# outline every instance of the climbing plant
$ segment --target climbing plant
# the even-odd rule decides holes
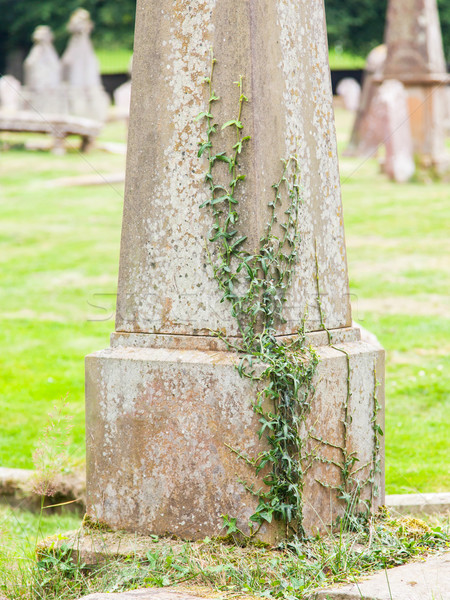
[[[293,155],[281,161],[280,178],[272,184],[273,194],[268,204],[268,218],[265,230],[255,251],[249,251],[246,236],[239,233],[239,192],[246,179],[242,166],[242,157],[252,138],[244,132],[243,115],[248,98],[244,92],[244,80],[242,76],[235,82],[238,91],[235,116],[221,125],[215,121],[214,106],[220,99],[213,86],[216,60],[211,52],[210,72],[204,80],[208,90],[208,107],[195,118],[205,123],[205,137],[199,143],[198,156],[205,158],[208,165],[204,180],[209,190],[208,198],[199,207],[211,213],[212,224],[206,245],[209,261],[224,301],[229,303],[241,336],[232,339],[220,332],[214,332],[229,348],[235,350],[240,358],[238,369],[240,375],[258,383],[258,391],[253,407],[261,425],[258,435],[267,439],[266,448],[255,457],[248,456],[235,448],[229,448],[262,475],[263,486],[258,489],[242,480],[242,485],[258,499],[257,507],[248,524],[251,538],[257,533],[262,525],[275,519],[284,522],[286,537],[304,537],[303,518],[303,490],[305,474],[316,460],[326,462],[317,450],[307,451],[306,440],[316,440],[322,447],[329,443],[311,433],[301,436],[314,392],[313,380],[319,357],[306,342],[303,319],[296,334],[289,341],[276,339],[277,326],[283,322],[283,309],[297,259],[300,239],[299,220],[301,202],[298,159]],[[350,392],[350,386],[344,409],[344,442],[342,448],[342,463],[334,463],[341,471],[342,485],[335,488],[346,503],[349,514],[359,502],[360,488],[365,486],[373,476],[372,470],[366,482],[360,483],[356,475],[362,468],[355,469],[356,455],[347,451],[348,404]],[[222,139],[220,132],[229,128],[234,132],[230,149],[215,150]],[[228,533],[246,535],[238,527],[236,518],[225,515],[224,520]],[[326,329],[320,298],[319,275],[317,265],[318,299],[322,327]]]

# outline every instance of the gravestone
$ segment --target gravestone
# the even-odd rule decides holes
[[[376,154],[381,145],[385,147],[385,156],[383,162],[383,171],[392,179],[398,182],[406,182],[411,178],[415,171],[414,155],[408,107],[408,98],[404,86],[397,80],[386,80],[378,89],[371,106],[370,117],[364,124],[360,146],[360,150],[363,154],[370,155]]]
[[[344,103],[344,107],[348,110],[352,111],[356,111],[359,106],[361,91],[361,87],[355,79],[351,78],[343,78],[339,83],[336,90],[338,95],[342,97]]]
[[[444,124],[446,113],[446,85],[449,81],[444,55],[440,25],[436,0],[390,0],[388,6],[385,40],[388,51],[381,81],[387,79],[395,79],[403,83],[407,92],[414,150],[425,167],[435,167],[439,170],[444,169],[449,164],[445,151],[445,135]]]
[[[132,57],[129,64],[128,71],[131,79],[127,81],[121,85],[114,91],[113,95],[115,107],[115,117],[120,119],[121,118],[126,119],[128,122],[129,117],[131,97],[131,87],[132,65]]]
[[[42,114],[62,114],[67,113],[67,101],[62,87],[61,66],[60,60],[52,43],[53,37],[51,29],[47,26],[38,26],[33,33],[33,47],[24,62],[24,85],[25,109]]]
[[[408,107],[408,99],[404,85],[397,80],[385,80],[379,89],[376,101],[380,104],[381,111],[384,117],[383,121],[385,134],[384,141],[386,151],[383,171],[392,179],[401,183],[408,181],[413,175],[415,171],[413,144]]]
[[[20,110],[23,102],[22,89],[20,82],[13,75],[5,75],[0,78],[0,110],[4,113],[14,113]]]
[[[103,122],[106,118],[109,105],[109,98],[102,85],[100,75],[99,65],[90,38],[90,34],[94,26],[89,14],[85,9],[79,8],[72,15],[68,24],[68,31],[72,34],[62,58],[63,80],[66,86],[69,105],[69,111],[71,115],[83,117]]]
[[[447,168],[449,161],[445,151],[445,123],[447,112],[445,89],[449,79],[447,74],[436,0],[389,0],[385,32],[386,58],[382,71],[375,74],[372,81],[377,87],[387,80],[397,80],[403,84],[407,93],[410,123],[415,154],[423,167],[432,167],[442,172]],[[362,132],[367,126],[361,122],[369,119],[373,94],[369,97],[365,95],[363,86],[362,103],[355,122],[348,153],[362,154],[361,145]]]
[[[320,359],[315,376],[315,389],[304,430],[305,477],[302,490],[304,526],[308,533],[323,528],[346,510],[339,498],[346,485],[341,468],[343,457],[360,465],[353,477],[361,483],[361,499],[372,501],[372,507],[383,501],[382,446],[374,428],[374,421],[382,423],[384,351],[360,340],[359,329],[352,327],[337,154],[323,4],[314,0],[266,0],[257,2],[138,0],[125,198],[115,332],[109,348],[86,357],[87,515],[116,529],[155,534],[171,533],[193,539],[223,534],[221,515],[230,515],[245,532],[259,500],[247,489],[265,485],[249,463],[237,455],[253,457],[267,447],[266,437],[258,438],[259,418],[253,409],[259,384],[238,375],[239,356],[210,331],[219,331],[237,344],[242,334],[215,280],[211,264],[216,255],[209,241],[212,219],[199,205],[209,198],[204,176],[209,167],[206,155],[198,157],[199,142],[204,136],[204,120],[195,117],[206,109],[209,95],[203,79],[211,67],[210,48],[215,50],[214,89],[220,98],[213,107],[218,124],[234,117],[240,93],[235,83],[241,75],[247,100],[242,110],[242,123],[251,139],[240,156],[239,167],[247,176],[239,196],[239,235],[246,236],[245,248],[255,248],[264,233],[274,195],[273,183],[279,181],[284,168],[281,159],[298,158],[302,190],[300,241],[295,271],[286,295],[284,318],[273,337],[279,343],[294,339],[303,318],[308,343],[315,347]],[[285,534],[284,525],[274,521],[261,527],[257,536],[272,542]],[[229,126],[214,137],[218,145],[236,143]]]
[[[364,155],[364,150],[361,149],[360,144],[364,139],[363,132],[367,125],[367,120],[371,104],[378,87],[374,79],[382,74],[386,58],[386,46],[383,44],[374,48],[367,57],[364,72],[360,100],[352,130],[349,144],[344,154],[352,156]]]

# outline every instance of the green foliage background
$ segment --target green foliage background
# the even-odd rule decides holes
[[[328,35],[330,47],[341,46],[344,50],[365,56],[371,49],[383,41],[385,21],[388,0],[344,0],[325,0]],[[438,4],[444,46],[444,50],[450,49],[450,0],[437,0]]]
[[[95,24],[93,39],[96,46],[103,48],[120,47],[132,50],[136,0],[66,0],[62,3],[58,0],[0,0],[0,70],[4,69],[6,54],[12,50],[23,49],[26,53],[31,45],[31,35],[37,25],[46,24],[52,27],[55,35],[55,46],[61,53],[67,41],[66,25],[70,15],[76,8],[83,7],[90,11]],[[325,0],[329,43],[330,47],[337,47],[364,57],[375,46],[381,43],[383,39],[387,0],[329,0]],[[439,9],[444,45],[444,49],[450,48],[450,0],[437,0]]]
[[[66,0],[62,2],[58,0],[0,0],[0,69],[4,68],[5,55],[10,51],[22,48],[27,51],[31,45],[31,36],[36,27],[43,24],[48,25],[52,28],[55,35],[55,45],[59,53],[64,49],[68,38],[66,26],[72,12],[79,7],[87,8],[95,24],[93,35],[95,45],[103,47],[121,47],[132,48],[133,43],[136,0]]]

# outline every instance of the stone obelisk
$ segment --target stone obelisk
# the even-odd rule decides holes
[[[247,177],[240,196],[240,229],[250,249],[258,242],[266,225],[273,184],[280,178],[281,160],[297,154],[302,183],[301,240],[295,274],[286,299],[285,322],[276,333],[280,336],[293,336],[305,314],[308,339],[320,355],[314,396],[305,439],[312,457],[317,455],[318,438],[329,441],[308,471],[303,492],[305,527],[310,532],[330,522],[345,510],[338,499],[342,471],[337,466],[342,445],[360,461],[359,476],[370,481],[361,494],[375,503],[383,500],[382,479],[373,419],[383,420],[375,398],[375,378],[381,380],[377,400],[382,403],[384,351],[360,341],[359,330],[352,328],[335,132],[323,2],[315,0],[138,0],[126,182],[116,322],[110,348],[87,356],[86,391],[88,514],[118,529],[154,534],[173,533],[192,540],[221,533],[223,513],[235,516],[244,531],[257,502],[238,479],[261,485],[250,466],[229,449],[238,448],[244,455],[255,456],[265,443],[255,435],[260,425],[251,405],[256,393],[253,383],[238,376],[236,355],[209,333],[215,329],[230,337],[240,334],[214,278],[205,247],[212,221],[198,206],[209,196],[204,181],[206,158],[196,156],[204,127],[194,118],[206,107],[207,99],[203,78],[209,72],[211,47],[217,60],[214,87],[219,97],[216,117],[221,124],[236,111],[236,80],[243,75],[247,99],[242,118],[251,139],[240,164]],[[275,523],[262,527],[259,536],[272,541],[280,535],[280,525]],[[221,133],[226,143],[230,128]]]

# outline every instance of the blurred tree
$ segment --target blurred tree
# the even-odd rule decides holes
[[[364,56],[374,47],[382,42],[383,38],[387,5],[387,0],[344,0],[325,0],[329,45],[335,47],[341,46],[344,50],[353,52]]]
[[[325,0],[329,46],[333,47],[340,46],[345,50],[364,56],[373,48],[383,42],[387,4],[387,0]],[[438,0],[438,4],[445,52],[450,48],[450,0]]]
[[[448,65],[450,62],[450,0],[438,0],[438,5],[442,31],[444,50],[444,52]]]
[[[31,37],[34,30],[38,25],[45,24],[51,27],[55,35],[55,46],[61,52],[65,46],[68,36],[66,25],[72,12],[79,7],[83,7],[89,11],[95,24],[93,35],[94,44],[101,46],[124,46],[131,49],[133,43],[136,0],[0,0],[0,69],[4,69],[6,55],[10,52],[20,50],[27,52],[31,45]]]
[[[99,46],[124,46],[131,49],[133,40],[136,0],[0,0],[0,72],[4,69],[6,56],[10,51],[21,50],[26,53],[31,45],[31,35],[37,25],[46,24],[53,29],[55,36],[55,45],[61,53],[67,40],[66,25],[71,13],[78,7],[83,7],[90,11],[95,27],[93,34],[94,43]],[[330,46],[340,46],[344,49],[364,56],[375,46],[382,43],[384,31],[387,0],[325,0],[329,41]],[[450,48],[450,0],[438,0],[444,45],[444,49]]]

